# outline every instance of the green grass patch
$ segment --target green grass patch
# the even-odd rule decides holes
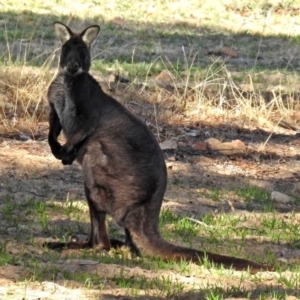
[[[245,186],[247,187],[240,188],[236,190],[236,194],[241,197],[245,199],[246,204],[249,209],[251,209],[253,203],[254,204],[259,204],[265,212],[270,212],[274,211],[274,202],[275,201],[271,200],[271,193],[263,189],[259,188],[255,186]]]

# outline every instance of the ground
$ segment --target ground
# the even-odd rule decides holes
[[[154,278],[160,274],[184,285],[184,291],[190,289],[185,286],[193,286],[188,299],[199,299],[198,286],[218,286],[221,277],[216,271],[190,266],[192,275],[183,275],[176,270],[149,270],[135,262],[134,267],[116,263],[101,263],[101,256],[94,260],[81,258],[72,258],[67,250],[50,260],[51,254],[42,248],[42,243],[71,229],[74,233],[83,232],[88,235],[88,219],[84,222],[79,218],[68,218],[56,206],[63,206],[72,199],[72,205],[79,205],[81,213],[88,214],[87,208],[84,204],[84,197],[80,167],[76,163],[71,166],[64,166],[51,154],[47,141],[48,122],[41,122],[35,125],[33,136],[10,132],[2,134],[0,153],[1,185],[0,195],[1,219],[0,223],[1,251],[11,257],[8,263],[0,268],[0,299],[19,299],[25,295],[27,299],[133,299],[114,280],[120,273],[121,268],[127,279],[138,276]],[[251,218],[238,223],[235,230],[245,227],[250,228],[257,226],[257,216],[266,211],[266,203],[258,202],[247,202],[244,197],[239,197],[234,191],[249,187],[257,187],[268,192],[277,191],[293,196],[296,202],[273,202],[270,214],[275,212],[281,218],[299,220],[300,215],[296,197],[300,188],[300,169],[298,157],[300,143],[297,134],[290,130],[279,128],[273,133],[257,129],[233,128],[227,125],[215,127],[208,122],[204,124],[172,127],[161,123],[161,127],[178,142],[178,149],[165,151],[166,162],[168,169],[169,183],[163,205],[163,210],[173,212],[183,217],[187,216],[201,222],[206,214],[229,214],[238,216],[251,215]],[[241,252],[255,259],[265,255],[267,246],[275,257],[289,261],[299,261],[299,250],[282,242],[277,243],[255,234],[247,240]],[[195,150],[193,146],[196,142],[203,141],[210,137],[218,137],[225,141],[239,139],[245,143],[247,151],[242,154],[228,156],[209,150]],[[262,272],[263,284],[258,284],[249,279],[242,283],[244,289],[252,291],[253,295],[257,295],[269,286],[278,284],[276,272]],[[79,280],[65,280],[66,271],[73,273],[80,272],[97,275],[102,281],[103,289],[89,288]],[[35,255],[39,265],[38,270],[48,269],[43,276],[36,274],[32,269],[32,260]],[[239,284],[239,273],[235,271],[227,285],[234,286]],[[128,108],[143,117],[144,108],[140,112],[134,103],[127,102]],[[136,299],[163,299],[156,295],[152,297],[150,291],[148,296],[139,294]],[[291,299],[300,294],[295,290],[283,290]],[[228,241],[219,244],[219,252],[228,252],[226,245]],[[50,268],[63,268],[52,279]],[[181,292],[171,296],[186,299],[185,293]],[[263,151],[258,151],[259,147],[267,141]],[[201,246],[196,237],[194,244]],[[206,236],[200,242],[206,244]],[[118,231],[116,225],[112,224],[114,230]]]
[[[299,238],[300,227],[299,196],[300,185],[299,140],[299,41],[300,29],[298,0],[280,1],[225,0],[211,1],[115,1],[97,0],[89,1],[71,0],[37,1],[2,0],[0,4],[0,229],[0,300],[74,299],[192,299],[300,299]],[[47,141],[49,108],[46,97],[47,88],[57,68],[58,50],[53,28],[53,21],[62,21],[78,31],[91,24],[101,25],[101,33],[92,50],[92,72],[103,88],[147,124],[163,147],[168,171],[168,186],[163,203],[160,227],[164,237],[174,243],[221,254],[245,258],[264,264],[275,266],[275,270],[252,273],[225,269],[205,261],[200,266],[189,262],[164,262],[158,258],[134,257],[125,249],[107,251],[93,250],[56,252],[43,247],[44,242],[57,239],[65,242],[74,237],[85,239],[89,233],[89,214],[83,191],[81,171],[79,165],[64,166],[51,154]],[[124,232],[108,217],[110,235],[124,239]]]

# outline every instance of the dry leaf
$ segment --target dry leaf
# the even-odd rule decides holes
[[[174,81],[174,79],[171,73],[169,72],[171,71],[166,70],[162,70],[155,78],[156,81],[158,81],[166,83],[173,83]]]
[[[192,148],[195,150],[203,151],[207,150],[207,143],[204,141],[199,141],[195,143],[192,145]]]
[[[209,55],[224,56],[224,55],[232,58],[236,58],[238,57],[238,53],[236,51],[229,47],[220,47],[214,50],[208,51],[208,53]]]
[[[125,19],[124,19],[121,17],[115,17],[112,21],[113,23],[120,26],[124,26],[126,23]]]

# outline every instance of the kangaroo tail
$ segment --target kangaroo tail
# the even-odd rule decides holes
[[[233,267],[237,270],[247,270],[249,269],[251,273],[256,273],[265,270],[272,271],[274,267],[259,264],[249,260],[205,252],[183,247],[177,246],[168,242],[161,237],[156,237],[153,239],[149,239],[149,237],[141,237],[133,233],[133,238],[136,243],[141,249],[146,254],[154,256],[158,256],[165,260],[175,260],[179,261],[182,259],[190,260],[196,263],[202,264],[206,258],[209,261],[219,265],[222,265],[227,268]]]

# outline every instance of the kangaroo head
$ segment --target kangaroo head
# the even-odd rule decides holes
[[[90,26],[85,29],[80,33],[76,33],[71,30],[68,26],[64,24],[59,22],[54,22],[55,31],[56,35],[62,44],[61,48],[60,63],[60,68],[69,74],[75,76],[84,72],[88,72],[90,67],[91,61],[90,49],[91,45],[99,34],[100,28],[98,25],[94,25]]]

